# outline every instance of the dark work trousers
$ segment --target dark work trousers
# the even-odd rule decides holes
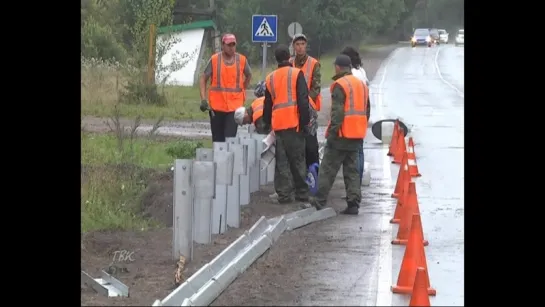
[[[307,171],[310,166],[311,165],[315,163],[319,163],[319,145],[317,135],[312,136],[314,135],[307,134],[306,136],[305,134],[305,149],[306,167]]]
[[[214,111],[216,116],[212,116],[211,112],[209,112],[211,129],[212,137],[213,142],[225,142],[226,137],[236,137],[238,126],[234,120],[234,112],[228,112]]]

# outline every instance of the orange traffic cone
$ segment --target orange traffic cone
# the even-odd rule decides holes
[[[392,163],[399,164],[402,162],[403,155],[406,151],[406,146],[404,138],[404,135],[401,131],[398,135],[397,148],[394,154],[394,158],[392,162]]]
[[[389,150],[387,154],[388,156],[392,156],[395,154],[395,150],[397,147],[397,142],[399,126],[398,120],[396,120],[394,126],[392,137],[391,142],[390,140]]]
[[[408,158],[409,172],[411,177],[420,177],[421,175],[418,170],[418,167],[416,163],[416,159],[414,151],[414,143],[412,137],[410,137],[408,143],[407,154],[408,152]]]
[[[391,287],[392,292],[396,293],[409,294],[413,292],[417,271],[417,267],[421,267],[425,269],[426,273],[424,277],[425,287],[428,295],[436,295],[436,289],[431,288],[428,274],[427,273],[427,262],[425,256],[424,246],[422,243],[422,238],[416,228],[421,228],[420,214],[412,214],[412,223],[415,229],[411,231],[410,237],[404,254],[399,275],[398,276],[397,284]]]
[[[416,191],[415,182],[409,182],[408,188],[408,192],[406,196],[406,201],[402,205],[401,209],[399,226],[396,238],[390,243],[397,245],[406,245],[408,241],[409,237],[412,232],[417,231],[421,239],[424,246],[426,246],[430,243],[426,240],[424,240],[423,230],[421,225],[421,221],[418,225],[412,225],[412,214],[420,214]]]
[[[431,306],[427,288],[428,288],[426,281],[427,272],[425,268],[421,267],[418,267],[417,270],[413,288],[412,295],[410,301],[409,306]]]
[[[410,179],[408,172],[407,156],[405,153],[402,163],[400,167],[400,171],[398,175],[398,180],[396,186],[396,190],[398,190],[397,194],[392,194],[392,196],[396,195],[397,200],[394,215],[390,222],[391,223],[399,223],[402,217],[404,211],[404,207],[407,203],[408,199],[407,199],[409,187]]]
[[[404,154],[403,159],[398,174],[396,184],[394,191],[391,196],[393,198],[399,198],[401,194],[404,181],[405,182],[409,182],[410,180],[410,176],[408,172],[408,157]]]

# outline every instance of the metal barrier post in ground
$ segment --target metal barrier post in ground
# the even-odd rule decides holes
[[[215,187],[216,183],[215,166],[213,161],[195,161],[193,164],[192,175],[194,198],[194,210],[195,214],[194,223],[194,241],[201,244],[206,244],[211,242],[212,228],[212,209],[213,199],[215,195]]]
[[[193,160],[187,159],[176,159],[174,167],[173,210],[173,257],[176,261],[182,256],[192,261],[193,255],[193,205],[193,198],[191,176]]]

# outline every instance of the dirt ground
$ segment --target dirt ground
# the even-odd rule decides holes
[[[152,304],[155,299],[162,299],[174,289],[175,260],[171,259],[172,245],[172,207],[173,179],[170,171],[153,177],[142,199],[145,214],[161,222],[166,228],[143,232],[91,232],[82,236],[81,253],[81,268],[94,277],[99,277],[101,270],[115,270],[114,275],[129,287],[130,298],[110,298],[102,297],[86,286],[81,285],[81,304],[106,306],[137,305],[143,306]],[[274,305],[274,302],[264,302],[259,300],[259,295],[264,291],[278,291],[276,295],[283,296],[290,295],[296,300],[297,289],[292,289],[288,293],[280,292],[278,285],[284,282],[288,275],[290,279],[302,278],[296,272],[284,270],[283,262],[305,262],[305,247],[317,242],[302,242],[292,233],[285,233],[279,242],[223,293],[213,304],[217,306],[224,305],[243,305],[253,301],[263,305]],[[300,209],[298,204],[286,206],[274,204],[267,195],[274,193],[272,185],[267,185],[251,195],[251,203],[242,210],[241,225],[240,229],[230,229],[224,234],[214,236],[212,245],[195,245],[194,260],[186,265],[185,278],[189,277],[203,265],[211,260],[262,216],[272,217]],[[381,63],[396,46],[388,46],[362,56],[369,80],[373,78]],[[82,119],[82,126],[95,132],[108,132],[103,119]],[[301,249],[300,257],[296,259],[283,259],[284,250]],[[124,261],[113,261],[116,251],[127,251],[134,253]],[[330,197],[338,198],[344,195],[344,185],[336,183]],[[277,281],[264,285],[259,282],[263,274],[276,276]],[[312,225],[297,231],[312,231]],[[342,208],[344,202],[338,202],[338,209]]]

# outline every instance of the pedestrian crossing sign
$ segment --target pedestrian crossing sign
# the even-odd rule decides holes
[[[252,15],[252,42],[258,42],[277,43],[277,15]]]

